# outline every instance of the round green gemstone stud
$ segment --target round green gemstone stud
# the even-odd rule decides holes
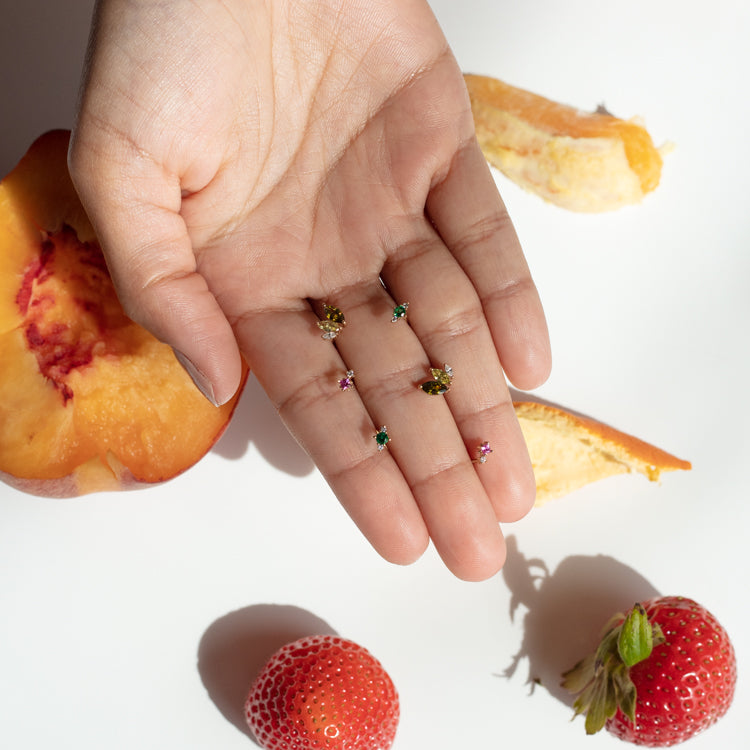
[[[399,305],[394,308],[392,317],[391,322],[396,322],[401,319],[406,317],[407,312],[409,305],[408,301]]]
[[[384,425],[377,434],[374,435],[374,438],[377,444],[379,451],[382,451],[386,446],[390,440],[387,430],[386,426]]]

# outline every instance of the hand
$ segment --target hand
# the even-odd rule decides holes
[[[355,522],[385,559],[405,564],[420,556],[431,538],[447,566],[459,577],[479,580],[495,573],[504,561],[504,542],[498,522],[520,519],[533,504],[535,480],[503,375],[522,388],[536,387],[548,376],[550,352],[542,309],[517,239],[473,133],[473,122],[461,72],[425,0],[101,0],[95,15],[90,53],[70,155],[71,173],[99,237],[126,313],[173,347],[209,399],[222,404],[237,390],[243,355],[293,435],[307,451]],[[341,308],[348,323],[332,345],[316,327],[324,301]],[[416,386],[446,362],[456,375],[445,396],[428,396]],[[356,390],[342,393],[336,382],[349,368],[355,371]],[[486,465],[471,463],[484,440],[494,451]],[[392,442],[381,452],[372,436],[385,424]],[[395,305],[409,301],[408,320],[390,322]]]

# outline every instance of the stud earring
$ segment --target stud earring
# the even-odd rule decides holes
[[[346,326],[346,322],[344,314],[339,308],[329,305],[326,302],[324,309],[325,320],[318,320],[317,327],[323,331],[322,338],[327,340],[331,340],[335,339],[342,329]]]
[[[393,315],[391,321],[395,323],[399,320],[406,317],[409,306],[409,302],[406,302],[396,306],[393,311]]]
[[[343,378],[338,380],[338,384],[341,390],[344,391],[348,390],[354,387],[354,370],[348,370]]]
[[[390,437],[388,434],[387,429],[384,424],[379,431],[373,436],[377,444],[379,451],[382,451],[387,445],[390,441]]]
[[[429,380],[423,383],[419,386],[424,392],[430,395],[440,395],[444,394],[450,389],[453,378],[453,370],[449,365],[445,364],[443,369],[433,368],[430,370],[433,380]]]
[[[475,463],[480,463],[482,464],[486,462],[489,454],[493,452],[490,446],[489,442],[485,441],[479,446],[478,453],[478,457],[472,461]]]

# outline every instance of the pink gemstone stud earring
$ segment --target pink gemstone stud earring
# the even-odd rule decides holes
[[[353,370],[348,370],[343,378],[338,380],[338,385],[342,391],[346,391],[354,387],[354,379],[355,375]]]
[[[493,452],[490,446],[489,442],[485,441],[479,446],[478,453],[478,457],[472,461],[475,463],[480,463],[482,464],[486,462],[489,454]]]

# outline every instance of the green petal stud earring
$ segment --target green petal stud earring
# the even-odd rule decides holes
[[[318,328],[323,331],[322,338],[328,340],[334,340],[346,324],[344,313],[338,308],[325,303],[324,310],[325,320],[321,320],[317,322]]]
[[[433,380],[429,380],[423,383],[419,386],[423,391],[429,395],[443,395],[449,390],[453,379],[453,370],[449,365],[445,364],[443,369],[433,368],[430,370]]]

